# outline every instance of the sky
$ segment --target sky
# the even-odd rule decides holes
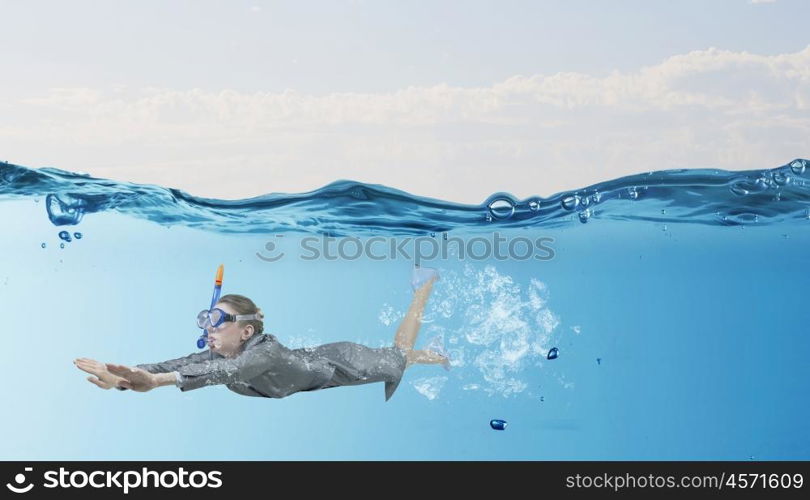
[[[804,0],[631,1],[413,1],[227,2],[205,1],[70,2],[1,0],[0,58],[5,76],[0,84],[0,160],[36,168],[53,167],[112,179],[180,188],[194,195],[224,199],[311,191],[339,179],[386,185],[423,196],[476,205],[498,191],[518,197],[545,196],[634,173],[673,168],[765,169],[810,156],[810,5]]]

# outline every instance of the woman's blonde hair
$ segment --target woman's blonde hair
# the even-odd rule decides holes
[[[243,327],[249,325],[253,325],[255,334],[259,334],[263,333],[263,324],[264,314],[251,299],[242,295],[234,294],[228,294],[220,297],[219,302],[225,303],[229,305],[235,310],[238,315],[259,313],[259,319],[249,320],[240,320],[237,322],[239,327]]]

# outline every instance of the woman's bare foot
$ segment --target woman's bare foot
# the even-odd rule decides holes
[[[448,356],[429,350],[410,350],[405,353],[406,356],[407,366],[414,364],[441,364],[445,369],[449,371],[450,361]]]
[[[418,290],[428,283],[432,284],[439,279],[439,273],[437,268],[421,267],[417,265],[413,268],[412,272],[411,285],[414,291]]]

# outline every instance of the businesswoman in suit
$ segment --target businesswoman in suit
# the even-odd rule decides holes
[[[351,342],[338,342],[308,348],[290,349],[282,345],[274,335],[264,333],[263,314],[251,299],[241,295],[231,294],[221,297],[213,310],[201,312],[198,320],[208,333],[207,341],[209,349],[180,358],[153,364],[142,364],[132,367],[80,358],[74,360],[74,365],[92,375],[86,379],[100,388],[146,392],[161,386],[175,385],[183,392],[207,386],[224,384],[229,390],[245,396],[282,398],[298,392],[378,382],[385,382],[385,401],[389,400],[399,385],[405,369],[412,364],[440,364],[449,369],[449,359],[441,349],[427,350],[413,350],[424,308],[438,275],[436,269],[416,267],[412,279],[414,295],[408,311],[395,333],[393,347],[374,348]]]

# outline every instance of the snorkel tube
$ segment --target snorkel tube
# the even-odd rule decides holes
[[[218,268],[216,273],[214,289],[210,307],[209,310],[214,308],[220,297],[221,290],[224,271],[224,265],[221,264]],[[197,341],[197,346],[199,349],[203,349],[207,342],[207,332],[203,327],[202,334]]]

